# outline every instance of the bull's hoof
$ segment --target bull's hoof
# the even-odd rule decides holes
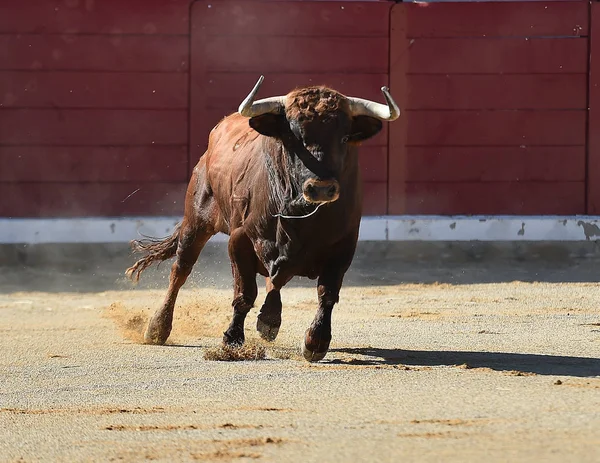
[[[326,356],[327,352],[327,350],[326,350],[322,352],[316,352],[308,349],[304,342],[302,342],[301,347],[301,351],[304,358],[309,362],[317,362],[321,360]]]
[[[146,344],[157,345],[164,345],[166,342],[170,334],[170,329],[165,329],[157,325],[151,321],[148,326],[144,334],[144,341]]]
[[[245,341],[245,337],[243,332],[238,332],[231,330],[229,330],[223,333],[223,344],[230,347],[241,347]]]
[[[256,328],[262,339],[266,340],[271,342],[275,340],[278,334],[280,326],[273,326],[266,323],[259,318],[257,321]]]
[[[310,334],[310,330],[307,330],[305,336],[304,341],[301,346],[302,355],[307,361],[312,362],[316,362],[322,360],[326,355],[328,351],[330,343],[330,339],[321,339],[319,336],[316,341],[312,338]]]

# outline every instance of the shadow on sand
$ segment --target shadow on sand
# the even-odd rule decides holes
[[[520,243],[475,243],[461,244],[407,242],[403,243],[361,242],[351,266],[344,279],[344,286],[383,286],[410,283],[424,284],[445,283],[453,285],[520,281],[527,282],[600,282],[600,246],[593,242],[576,243],[571,245],[533,244],[527,247]],[[155,289],[166,292],[172,259],[146,271],[137,287],[125,279],[124,271],[140,256],[132,256],[126,244],[76,245],[34,245],[28,246],[0,245],[0,293],[27,291],[68,292],[94,292],[116,290]],[[225,243],[213,243],[204,249],[185,288],[200,288],[232,289],[231,267]],[[287,287],[316,287],[316,282],[305,278],[294,278]],[[264,287],[264,279],[259,277],[259,287]]]
[[[451,366],[466,365],[470,368],[488,368],[498,371],[514,371],[544,375],[570,376],[577,377],[592,377],[600,375],[600,359],[592,358],[530,354],[457,351],[420,351],[396,349],[383,349],[371,347],[367,348],[351,348],[331,349],[331,352],[336,352],[354,355],[360,355],[370,358],[352,361],[353,364],[376,365],[438,366]],[[343,363],[339,360],[333,360],[327,363]]]

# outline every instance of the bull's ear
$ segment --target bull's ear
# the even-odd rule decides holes
[[[383,125],[381,120],[367,116],[354,116],[350,134],[348,138],[348,142],[359,142],[371,138],[381,131]]]
[[[282,128],[285,118],[281,115],[267,113],[262,115],[257,116],[250,118],[249,123],[250,127],[257,131],[259,133],[266,136],[280,138],[282,133]]]

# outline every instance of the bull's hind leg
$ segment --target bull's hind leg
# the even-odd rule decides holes
[[[223,337],[223,343],[229,345],[241,345],[245,342],[244,326],[245,320],[248,313],[253,306],[258,294],[258,290],[256,282],[257,262],[257,258],[252,243],[245,233],[243,229],[239,228],[231,233],[228,246],[229,255],[231,263],[234,283],[233,317],[229,326]]]
[[[180,230],[176,258],[171,269],[169,285],[165,299],[162,305],[154,314],[150,320],[144,335],[145,342],[149,344],[163,345],[169,337],[172,328],[173,314],[177,296],[180,289],[187,279],[191,272],[193,267],[196,262],[201,251],[213,233],[203,226],[197,223],[190,223],[184,220]]]
[[[266,279],[266,286],[267,296],[258,316],[256,328],[262,338],[268,341],[274,341],[278,334],[281,323],[282,304],[281,299],[280,290],[275,288],[268,276]]]

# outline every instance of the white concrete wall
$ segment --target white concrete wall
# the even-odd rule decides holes
[[[365,241],[580,241],[600,239],[600,216],[458,216],[454,217],[442,216],[384,216],[363,218],[361,227],[360,240]],[[26,219],[0,219],[0,243],[94,243],[125,242],[145,236],[154,237],[163,237],[171,234],[180,217],[127,217],[123,218]],[[227,236],[218,234],[211,241],[227,241]]]

